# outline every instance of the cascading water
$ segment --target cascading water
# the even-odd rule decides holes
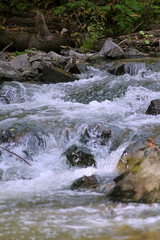
[[[116,165],[124,149],[131,142],[141,137],[149,137],[159,132],[160,115],[152,116],[144,114],[151,100],[160,98],[160,74],[159,61],[141,64],[141,68],[135,62],[136,75],[125,74],[120,76],[115,76],[108,73],[104,64],[98,67],[89,67],[87,72],[80,75],[80,80],[71,83],[47,84],[41,85],[13,82],[6,82],[1,86],[0,107],[0,136],[1,146],[10,149],[31,163],[31,167],[15,156],[1,149],[0,162],[0,211],[1,215],[0,222],[0,239],[66,239],[100,239],[150,239],[151,235],[155,239],[159,239],[160,208],[159,204],[146,205],[142,204],[131,204],[112,203],[107,198],[103,187],[103,183],[110,185],[117,174]],[[113,133],[106,147],[89,141],[88,146],[94,155],[97,167],[78,168],[68,166],[64,153],[68,147],[74,144],[81,145],[80,136],[88,124],[101,124]],[[85,175],[89,176],[94,174],[101,179],[102,185],[98,191],[71,191],[70,187],[73,181]],[[69,129],[69,136],[66,136],[66,129]]]

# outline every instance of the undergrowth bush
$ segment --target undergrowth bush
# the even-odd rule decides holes
[[[53,15],[65,18],[71,20],[75,20],[77,29],[72,35],[76,40],[78,46],[82,46],[82,50],[86,51],[93,48],[97,43],[98,39],[108,35],[127,34],[136,31],[142,30],[146,30],[146,27],[151,23],[160,24],[160,0],[93,0],[28,0],[0,0],[0,8],[2,9],[6,7],[15,9],[20,11],[24,11],[37,8],[49,10]]]

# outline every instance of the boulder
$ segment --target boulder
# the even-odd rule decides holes
[[[31,65],[28,59],[28,58],[27,54],[22,54],[18,56],[17,56],[13,59],[10,61],[11,68],[12,67],[17,70],[21,72],[22,72],[31,67]]]
[[[71,82],[76,80],[78,78],[76,77],[64,70],[63,69],[51,66],[44,65],[42,69],[42,74],[41,81],[44,83],[54,83],[67,82]]]
[[[99,185],[98,181],[94,175],[90,176],[85,176],[84,174],[84,176],[78,179],[73,182],[70,188],[71,188],[71,190],[91,189],[95,189],[99,187]]]
[[[81,134],[80,140],[81,142],[87,144],[85,143],[92,142],[94,144],[102,145],[106,145],[107,144],[109,139],[111,136],[111,132],[110,130],[106,130],[101,124],[90,124],[92,125],[88,125],[84,130],[83,134]]]
[[[142,202],[147,203],[160,202],[160,150],[155,147],[148,149],[143,160],[138,165],[134,165],[129,171],[123,174],[115,180],[116,184],[110,196],[113,199],[124,201],[131,201]]]
[[[154,141],[150,138],[146,140],[139,139],[139,140],[135,142],[130,144],[124,151],[117,165],[117,170],[118,168],[119,173],[125,173],[126,171],[130,171],[133,167],[140,164],[143,160],[145,156],[145,151],[149,148],[153,146],[155,144],[151,143]],[[154,140],[155,142],[155,139]]]
[[[108,69],[108,72],[114,75],[122,75],[127,73],[128,74],[133,75],[137,74],[139,69],[141,68],[141,64],[133,63],[124,63],[117,61],[119,62],[114,62],[112,66]]]
[[[132,49],[129,51],[125,53],[125,56],[128,58],[135,58],[144,57],[148,57],[149,55],[138,50],[133,48],[134,49]]]
[[[111,40],[106,40],[101,51],[100,50],[100,55],[104,55],[107,58],[114,58],[112,59],[124,58],[124,51],[115,43]]]
[[[146,114],[152,115],[156,115],[160,114],[160,99],[156,99],[151,101],[149,106],[146,112]]]
[[[96,166],[96,161],[95,163],[94,157],[90,150],[89,149],[85,147],[81,147],[76,145],[73,145],[69,147],[64,154],[66,155],[68,163],[72,166],[88,167],[89,166]]]
[[[9,62],[1,61],[0,62],[0,82],[5,81],[11,81],[20,80],[21,76],[20,72],[16,70],[11,66]]]
[[[114,180],[116,184],[111,194],[110,193],[110,198],[117,201],[118,200],[125,202],[126,201],[146,202],[149,203],[156,202],[160,202],[160,147],[159,149],[160,143],[160,136],[153,139],[149,138],[148,140],[140,142],[140,140],[135,143],[130,145],[124,152],[117,166],[118,170],[122,174]]]

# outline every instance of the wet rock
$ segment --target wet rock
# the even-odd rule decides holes
[[[91,152],[88,148],[84,147],[82,147],[75,145],[73,145],[69,147],[64,154],[66,155],[68,163],[72,166],[88,167],[89,166],[96,166],[96,161],[95,163],[94,157],[91,153]]]
[[[4,171],[1,169],[0,170],[0,180],[1,182]]]
[[[133,75],[137,74],[139,69],[141,68],[141,64],[133,63],[127,63],[115,62],[108,70],[108,72],[114,75],[122,75],[127,73],[131,75]]]
[[[7,85],[2,85],[0,88],[0,102],[5,104],[9,104],[13,102],[16,97],[17,93],[17,89],[13,86]]]
[[[74,190],[89,189],[94,189],[98,188],[99,184],[98,181],[94,175],[90,176],[84,176],[74,181],[70,188],[72,189],[70,190]]]
[[[119,177],[115,180],[116,184],[110,196],[113,199],[124,201],[131,201],[142,202],[147,203],[160,202],[160,150],[156,147],[152,147],[148,149],[147,150],[143,159],[143,161],[139,162],[138,165],[135,163],[130,170],[124,173]]]
[[[129,145],[124,152],[120,160],[117,165],[118,171],[122,174],[114,180],[116,184],[110,196],[114,200],[126,201],[151,202],[160,202],[160,143],[160,135],[154,138],[150,138],[146,140],[140,140],[134,143]]]
[[[25,148],[24,153],[25,153],[27,157],[31,157],[33,155],[38,151],[45,148],[46,144],[45,138],[45,134],[44,134],[37,130],[32,129],[28,129],[27,126],[17,126],[19,125],[4,129],[0,129],[0,143],[5,143],[15,145],[23,145]]]
[[[160,99],[155,99],[157,100],[153,100],[151,101],[149,106],[146,112],[146,114],[152,115],[156,115],[160,114]]]
[[[10,64],[10,63],[2,61],[0,61],[0,82],[3,81],[12,81],[19,80],[21,77],[20,72],[14,69]]]
[[[44,65],[42,71],[42,76],[41,81],[45,83],[53,83],[68,82],[75,81],[77,78],[71,74],[64,70],[59,68],[50,66]]]
[[[27,54],[23,54],[21,55],[15,57],[15,58],[10,61],[10,65],[15,69],[21,72],[22,72],[31,67],[31,65],[28,59],[28,58]]]
[[[88,127],[86,127],[83,134],[81,134],[80,142],[81,140],[81,142],[86,144],[87,143],[90,141],[91,142],[94,144],[105,145],[107,144],[109,139],[111,136],[111,132],[110,130],[106,130],[105,128],[100,125],[102,124],[90,124],[92,125],[88,125]]]
[[[124,151],[117,165],[117,170],[118,168],[119,173],[123,173],[127,171],[130,171],[133,167],[137,165],[138,166],[143,160],[145,156],[146,150],[152,146],[152,141],[151,139],[143,140],[141,139],[135,142],[130,144]]]
[[[111,40],[106,40],[101,51],[100,50],[100,55],[104,55],[107,58],[114,58],[112,59],[124,58],[124,51],[115,43]]]

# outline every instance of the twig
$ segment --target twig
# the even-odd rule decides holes
[[[133,32],[134,32],[143,24],[145,23],[143,22],[139,24],[134,28]]]
[[[14,43],[12,42],[6,46],[1,52],[5,52],[7,49],[8,48]]]
[[[2,149],[12,154],[13,154],[18,157],[26,163],[31,166],[32,166],[30,163],[15,153],[3,147],[0,147]]]
[[[129,40],[127,39],[122,40],[119,44],[119,45]]]

